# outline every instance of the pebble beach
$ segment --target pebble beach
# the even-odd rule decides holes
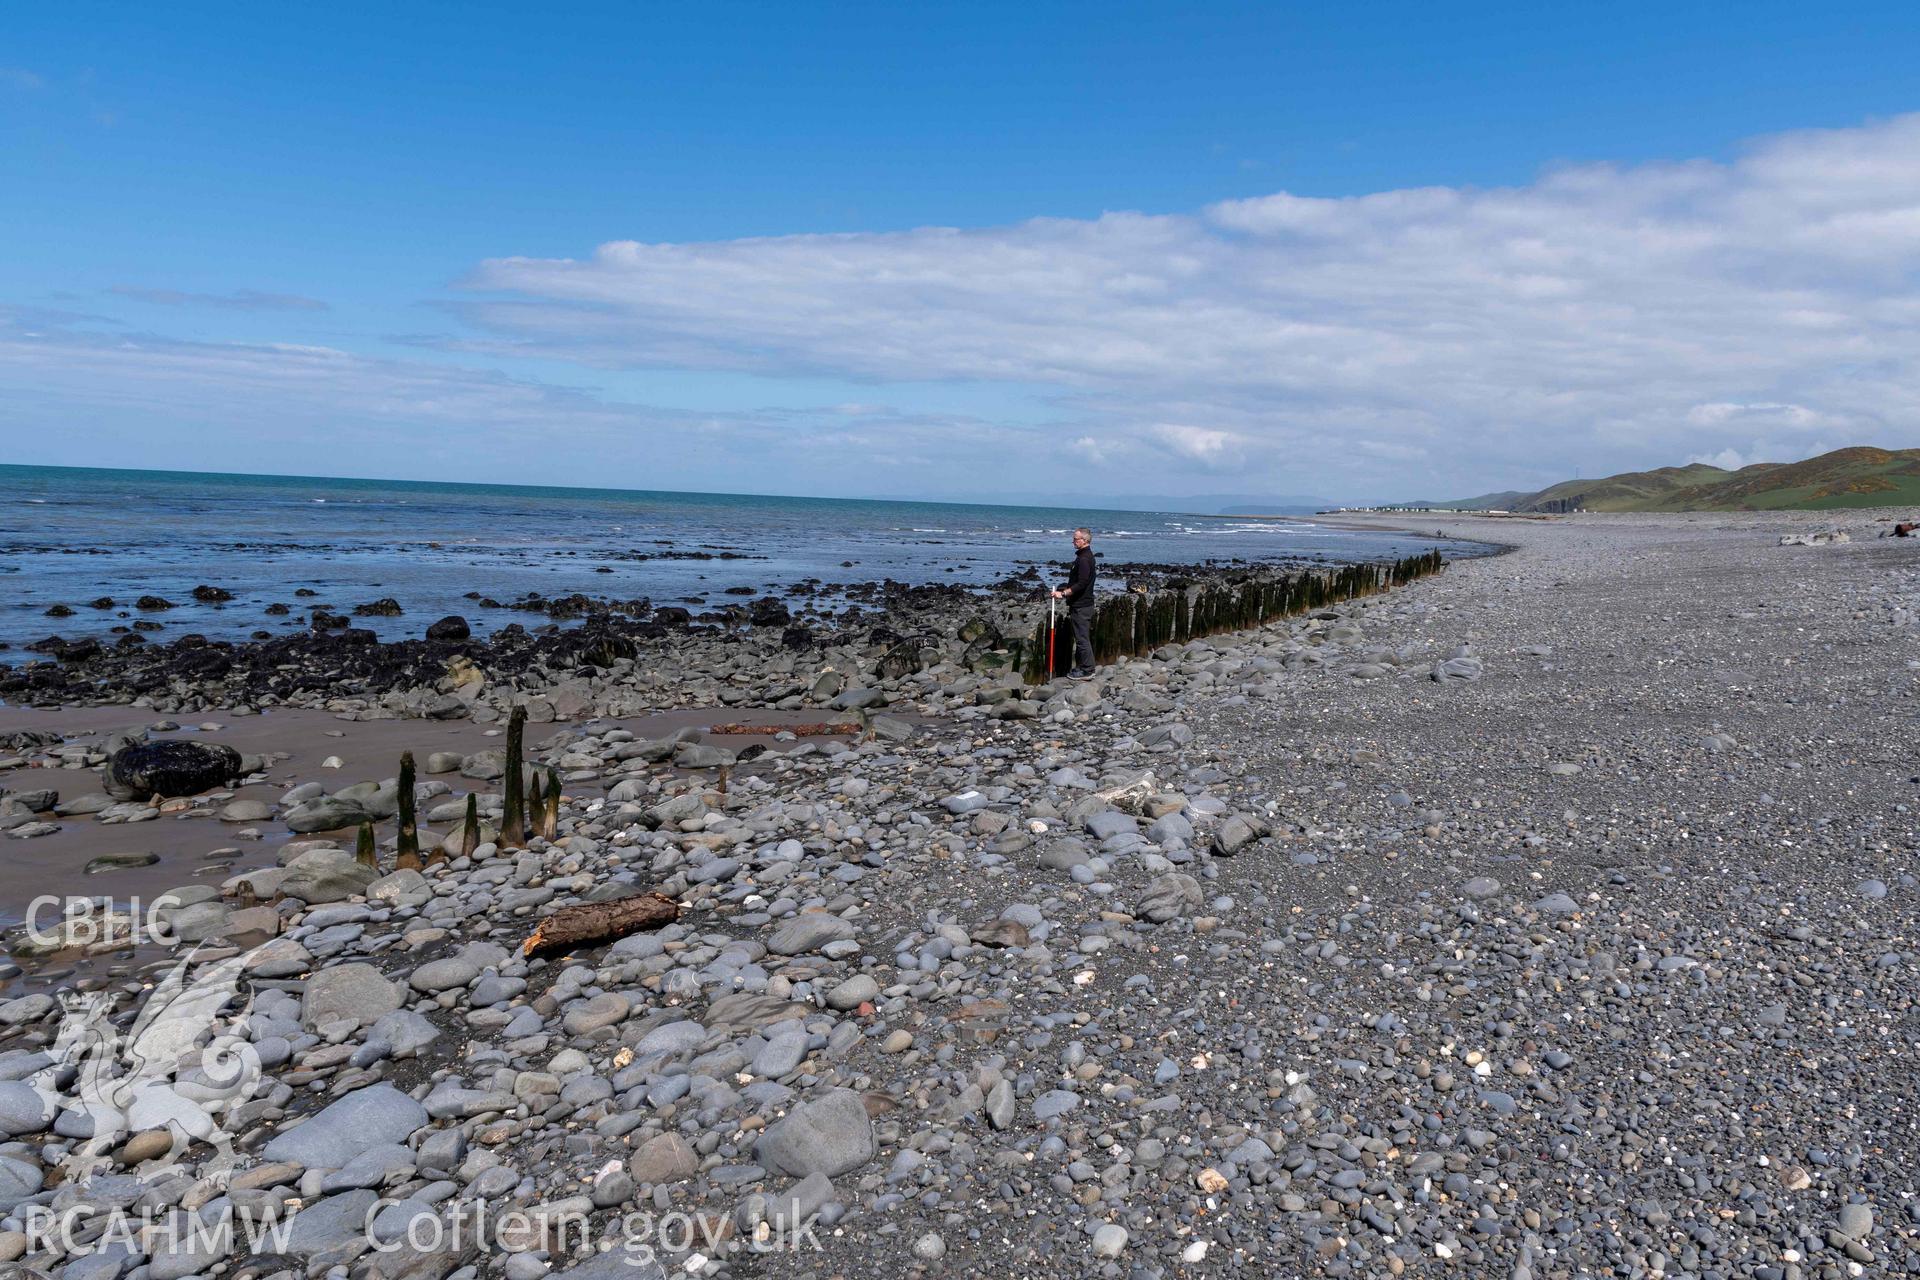
[[[7,923],[35,892],[115,899],[37,949],[13,929],[0,1036],[0,1258],[88,1280],[236,1277],[1089,1276],[1830,1277],[1907,1274],[1920,1266],[1920,1119],[1911,1074],[1920,990],[1920,543],[1884,537],[1892,511],[1513,519],[1412,515],[1353,523],[1504,548],[1383,594],[1106,666],[1092,681],[1030,684],[990,661],[988,633],[1029,624],[1031,604],[986,612],[934,594],[796,644],[772,626],[724,638],[603,626],[492,641],[469,656],[381,645],[311,681],[287,664],[214,664],[141,688],[42,683],[0,710]],[[132,1034],[168,976],[231,986],[205,1017],[258,1065],[227,1089],[178,1049],[111,1108],[85,1107],[71,999],[84,994],[95,1025]],[[114,748],[171,739],[231,749],[235,768],[196,794],[121,798],[104,786]],[[528,956],[527,935],[556,909],[660,892],[678,919],[605,944]],[[525,705],[529,761],[563,787],[552,834],[501,849],[502,724]],[[455,837],[470,795],[484,823],[480,848],[395,870],[396,761],[412,751],[424,848]],[[88,948],[98,918],[170,890],[167,941]],[[208,1243],[187,1228],[242,1214],[290,1221],[278,1239]],[[353,854],[362,821],[377,833],[376,867]],[[137,1206],[143,1230],[111,1236],[110,1218]]]

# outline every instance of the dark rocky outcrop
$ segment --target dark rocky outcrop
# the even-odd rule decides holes
[[[754,601],[749,610],[749,620],[755,627],[783,627],[791,621],[792,615],[790,608],[781,600],[768,596]]]
[[[570,660],[576,664],[610,669],[618,660],[635,658],[639,650],[632,638],[596,620],[564,635],[570,649]]]
[[[416,714],[464,716],[472,692],[448,697],[449,662],[456,657],[480,670],[487,685],[539,690],[557,679],[597,679],[600,672],[682,650],[715,653],[774,644],[797,656],[821,646],[849,645],[862,649],[862,661],[904,676],[946,659],[976,671],[1026,664],[1021,636],[1002,637],[992,609],[1002,601],[1030,602],[1036,594],[1031,583],[1004,591],[947,583],[914,585],[888,581],[842,583],[811,580],[788,589],[788,624],[741,626],[755,609],[772,618],[776,599],[767,595],[698,621],[679,604],[654,608],[650,601],[566,596],[546,601],[553,609],[582,610],[582,621],[572,626],[507,624],[463,639],[439,638],[445,631],[384,642],[302,586],[290,594],[307,601],[309,625],[240,642],[189,635],[148,645],[124,634],[111,644],[49,637],[28,647],[40,660],[0,667],[0,700],[16,703],[125,703],[146,695],[162,703],[179,696],[211,705],[318,706],[331,697],[371,698],[393,693],[422,696]],[[830,613],[798,608],[790,602],[808,596],[864,601]],[[154,633],[162,626],[149,615],[128,620],[133,630]],[[1152,566],[1102,566],[1116,574],[1147,575]],[[477,607],[500,607],[471,592]]]
[[[90,637],[70,641],[58,636],[51,636],[22,646],[29,652],[48,654],[63,663],[75,664],[88,661],[98,656],[103,651],[99,641]]]
[[[219,744],[170,739],[129,744],[112,754],[105,767],[103,781],[107,793],[121,799],[145,799],[156,795],[165,797],[188,796],[217,787],[241,775],[243,759],[234,748]]]

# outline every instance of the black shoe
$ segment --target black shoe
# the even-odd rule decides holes
[[[1077,670],[1069,673],[1069,678],[1078,681],[1085,681],[1094,678],[1095,671],[1090,670]]]

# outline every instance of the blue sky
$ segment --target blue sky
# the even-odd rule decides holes
[[[1912,351],[1917,93],[1920,11],[1911,5],[1725,6],[1105,5],[580,5],[560,13],[490,5],[41,5],[10,12],[0,43],[0,415],[8,460],[374,474],[587,483],[888,496],[1254,492],[1391,497],[1447,495],[1697,457],[1739,462],[1849,443],[1920,444]]]

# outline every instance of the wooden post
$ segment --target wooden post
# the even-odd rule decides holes
[[[522,762],[523,738],[526,713],[524,705],[515,705],[511,711],[507,735],[504,783],[504,809],[499,843],[502,848],[523,847],[526,841],[525,824],[525,781]]]
[[[469,793],[461,834],[457,848],[461,856],[471,856],[481,843],[477,805],[477,794]]]
[[[548,772],[548,783],[541,825],[541,834],[545,839],[552,840],[557,838],[561,801],[561,782],[556,770],[550,768]]]
[[[411,750],[403,752],[400,763],[397,794],[398,809],[397,820],[398,824],[396,870],[405,869],[420,870],[422,865],[415,814],[415,765]]]

